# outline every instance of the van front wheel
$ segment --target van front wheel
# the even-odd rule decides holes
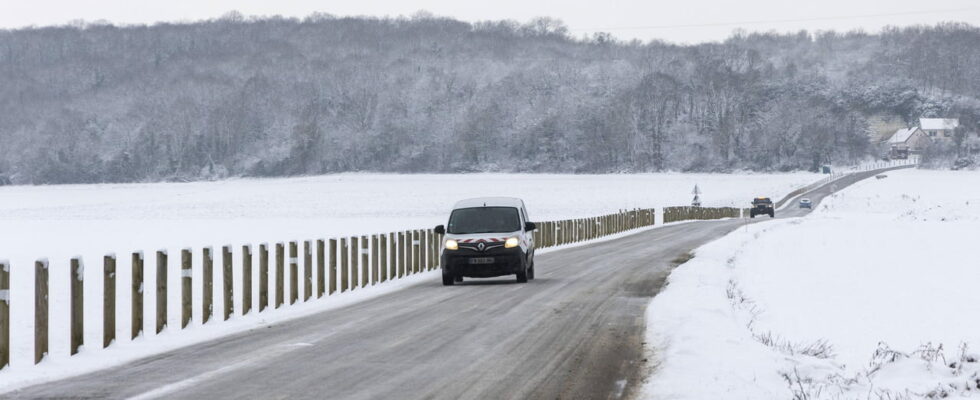
[[[517,283],[526,283],[528,280],[528,265],[525,263],[522,267],[517,273],[516,275],[516,279]]]
[[[455,278],[450,274],[449,274],[444,270],[442,274],[442,282],[444,286],[453,286],[455,281]]]

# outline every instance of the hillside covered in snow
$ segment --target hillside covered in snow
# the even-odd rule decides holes
[[[410,18],[340,18],[322,14],[302,19],[248,19],[232,14],[214,21],[127,27],[95,24],[0,31],[0,150],[0,171],[0,184],[184,181],[240,176],[281,176],[357,171],[396,172],[538,172],[583,173],[682,171],[722,172],[743,169],[763,171],[813,170],[825,163],[846,164],[883,154],[870,132],[892,132],[923,117],[959,118],[963,128],[947,152],[961,152],[965,135],[980,131],[980,29],[960,24],[888,29],[880,33],[800,32],[796,34],[741,33],[723,42],[684,46],[658,42],[621,42],[609,35],[575,38],[560,21],[544,18],[522,25],[508,20],[470,23],[423,14]]]

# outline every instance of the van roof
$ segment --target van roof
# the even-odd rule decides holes
[[[523,202],[520,198],[506,197],[481,197],[477,198],[471,198],[458,201],[453,207],[453,209],[483,207],[512,207],[519,208],[523,207]]]

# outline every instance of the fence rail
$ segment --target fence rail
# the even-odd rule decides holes
[[[355,290],[439,268],[443,237],[429,228],[382,234],[275,243],[273,247],[266,243],[260,244],[256,255],[251,245],[244,245],[238,258],[231,246],[220,246],[221,293],[214,293],[214,250],[210,247],[201,248],[200,265],[195,265],[194,249],[181,249],[179,257],[170,258],[165,250],[155,251],[154,265],[145,265],[143,252],[133,252],[131,258],[131,282],[117,282],[131,287],[131,340],[149,333],[144,328],[144,277],[149,267],[156,277],[154,313],[154,333],[159,334],[169,329],[185,329],[193,323],[194,291],[200,290],[200,325],[219,323],[236,315],[270,312],[278,308]],[[633,209],[596,217],[539,222],[533,234],[537,248],[546,248],[580,242],[652,225],[655,221],[654,209]],[[80,257],[70,259],[70,300],[68,333],[57,332],[57,338],[68,336],[70,355],[75,355],[84,344],[84,263]],[[35,365],[47,357],[49,340],[48,279],[49,263],[43,259],[35,262],[35,301],[34,313]],[[8,261],[0,261],[0,371],[10,364],[11,335],[30,334],[16,329],[11,333],[10,308],[9,284],[11,273],[30,272],[26,269],[13,269]],[[103,309],[103,348],[116,343],[116,270],[120,263],[113,253],[103,256]],[[168,308],[168,276],[171,272],[178,277],[179,307]],[[253,260],[257,256],[258,296],[252,296]],[[221,320],[213,318],[216,296],[222,299]],[[170,312],[175,312],[180,324],[168,328]],[[201,268],[202,283],[195,285],[193,281],[195,268]],[[269,279],[270,256],[273,252],[274,281]],[[241,279],[241,293],[234,293],[234,279]],[[274,307],[269,309],[270,290],[274,290]],[[284,280],[287,267],[290,281]]]
[[[911,166],[918,165],[918,158],[911,158],[913,159],[885,161],[866,164],[855,167],[848,170],[833,172],[826,177],[790,192],[774,204],[774,208],[778,209],[797,196],[829,183],[840,179],[855,172],[862,172],[906,166]]]
[[[663,223],[667,223],[688,220],[708,220],[726,218],[736,218],[740,217],[741,209],[732,207],[706,207],[681,206],[677,207],[664,207]]]

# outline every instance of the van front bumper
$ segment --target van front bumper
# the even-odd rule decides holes
[[[445,273],[457,276],[481,278],[494,277],[515,274],[524,268],[524,251],[519,247],[509,249],[498,248],[482,251],[461,248],[457,250],[444,250],[441,256],[441,267]],[[486,263],[491,257],[493,262]]]

